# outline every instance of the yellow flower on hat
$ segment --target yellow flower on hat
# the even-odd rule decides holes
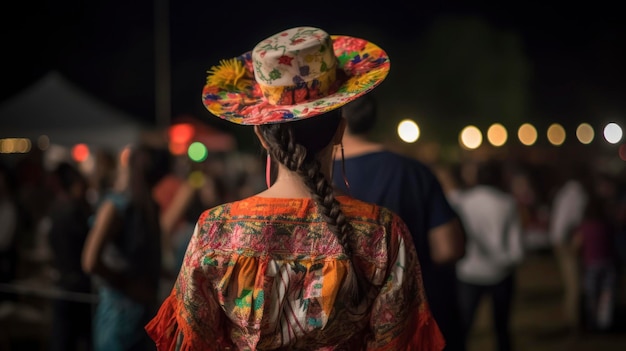
[[[372,80],[365,76],[360,77],[353,77],[346,81],[345,87],[340,88],[340,92],[351,93],[355,93],[360,91],[366,88],[370,85],[372,85]]]
[[[348,79],[343,87],[339,89],[340,92],[349,93],[356,93],[363,90],[366,90],[372,87],[386,75],[386,72],[379,70],[377,71],[375,70],[359,76],[355,76]]]
[[[227,90],[242,90],[252,85],[252,81],[247,75],[247,71],[242,61],[235,58],[231,59],[221,60],[218,66],[213,66],[208,72],[207,83]]]

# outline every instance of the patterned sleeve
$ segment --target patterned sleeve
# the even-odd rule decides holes
[[[155,342],[158,351],[196,351],[226,350],[231,349],[232,345],[225,336],[224,314],[215,296],[210,289],[210,285],[202,269],[202,262],[205,256],[203,244],[203,236],[209,234],[202,229],[211,225],[205,221],[206,212],[200,218],[195,228],[176,282],[170,294],[162,304],[157,314],[145,327],[148,334]]]
[[[405,224],[399,217],[394,215],[390,225],[391,239],[389,250],[390,262],[387,278],[373,305],[370,323],[374,338],[368,342],[368,350],[407,350],[438,351],[443,349],[445,342],[437,324],[433,318],[429,308],[422,281],[421,269],[418,261],[417,254],[408,229]]]

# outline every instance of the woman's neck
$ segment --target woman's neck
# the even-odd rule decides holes
[[[311,189],[307,187],[301,175],[288,169],[283,164],[278,164],[278,171],[276,179],[270,188],[258,194],[258,196],[266,197],[285,198],[309,198],[312,196]],[[320,156],[321,167],[320,171],[324,176],[328,182],[332,182],[331,176],[332,168],[332,154],[333,148],[329,146]]]

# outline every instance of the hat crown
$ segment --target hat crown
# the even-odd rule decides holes
[[[258,43],[252,51],[252,58],[255,78],[268,101],[275,104],[281,104],[281,98],[280,94],[284,94],[285,89],[295,89],[306,86],[315,90],[322,96],[327,94],[336,77],[337,60],[335,56],[330,35],[322,29],[311,27],[297,27],[280,32]]]

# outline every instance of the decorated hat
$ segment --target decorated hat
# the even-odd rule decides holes
[[[237,124],[252,125],[279,123],[298,120],[319,115],[340,107],[370,91],[384,80],[391,66],[386,52],[368,40],[347,36],[335,35],[331,36],[321,29],[312,27],[297,27],[280,32],[258,43],[253,50],[231,59],[221,60],[217,66],[211,67],[202,94],[203,103],[211,113],[221,118]]]

